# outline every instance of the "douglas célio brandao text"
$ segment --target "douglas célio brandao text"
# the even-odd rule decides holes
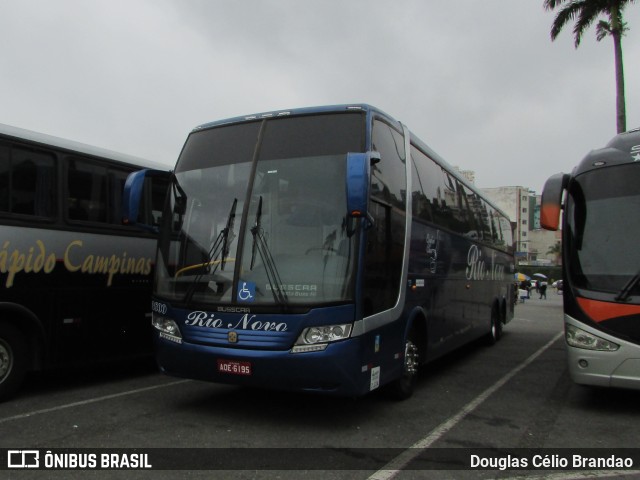
[[[614,454],[603,456],[587,456],[579,454],[534,454],[522,456],[510,455],[503,455],[491,456],[472,454],[470,456],[470,468],[475,469],[508,470],[513,469],[616,469],[628,469],[634,467],[634,458],[618,456]]]

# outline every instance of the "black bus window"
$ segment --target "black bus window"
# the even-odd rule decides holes
[[[55,161],[53,156],[42,153],[20,148],[13,148],[11,158],[10,204],[10,212],[21,214],[45,217],[52,217],[55,213]]]
[[[373,149],[379,152],[382,160],[371,167],[371,195],[404,210],[405,206],[404,197],[406,193],[406,176],[404,164],[405,154],[403,136],[397,131],[386,123],[379,121],[374,121],[372,136]]]
[[[423,153],[412,146],[411,149],[411,157],[413,165],[413,188],[412,195],[413,215],[421,219],[429,222],[433,222],[433,209],[431,200],[428,196],[430,182],[432,182],[428,167],[433,162],[423,154]]]
[[[161,224],[161,220],[169,184],[168,178],[156,177],[147,177],[145,180],[145,189],[140,208],[138,218],[138,222],[144,224],[158,226]]]
[[[67,212],[69,220],[74,220],[107,223],[107,169],[89,162],[77,159],[72,159],[68,162],[67,181],[68,194],[67,199]]]
[[[122,198],[125,184],[127,177],[130,172],[122,170],[110,169],[109,172],[109,202],[108,213],[109,223],[117,225],[122,225]]]
[[[4,145],[0,145],[0,211],[5,212],[10,212],[10,168],[11,164],[10,159],[10,148]]]

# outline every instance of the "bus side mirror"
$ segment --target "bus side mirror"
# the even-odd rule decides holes
[[[365,153],[347,153],[347,171],[346,182],[347,204],[347,213],[349,218],[362,218],[367,219],[369,225],[373,225],[373,219],[368,211],[369,190],[371,165],[380,161],[380,156],[378,152],[369,152]]]
[[[128,176],[124,186],[123,197],[123,206],[122,223],[125,225],[136,225],[142,229],[157,233],[158,231],[157,227],[137,222],[143,197],[145,181],[146,177],[163,177],[168,179],[170,174],[168,171],[155,170],[151,169],[145,169],[131,173]]]
[[[561,206],[563,193],[567,186],[569,178],[568,174],[559,173],[549,177],[545,183],[542,194],[540,216],[540,221],[542,228],[549,230],[556,231],[559,227]]]

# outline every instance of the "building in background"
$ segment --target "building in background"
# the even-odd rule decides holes
[[[508,214],[514,226],[514,238],[516,250],[516,261],[522,265],[532,265],[547,266],[558,265],[560,261],[558,248],[560,240],[560,232],[551,232],[540,228],[540,196],[526,187],[518,186],[505,187],[487,188],[481,189],[496,205]]]

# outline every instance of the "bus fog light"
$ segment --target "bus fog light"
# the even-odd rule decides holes
[[[619,345],[592,334],[586,331],[569,324],[565,324],[565,335],[567,344],[573,347],[597,351],[615,351],[619,349]]]
[[[173,319],[168,318],[157,315],[153,315],[152,320],[152,324],[155,328],[161,332],[165,333],[174,337],[181,338],[181,333],[177,324]]]
[[[325,350],[328,345],[328,344],[324,343],[323,344],[307,345],[296,345],[292,348],[291,353],[297,353],[316,352]]]
[[[582,368],[587,368],[589,364],[587,360],[583,359],[581,359],[578,361],[578,365]]]

